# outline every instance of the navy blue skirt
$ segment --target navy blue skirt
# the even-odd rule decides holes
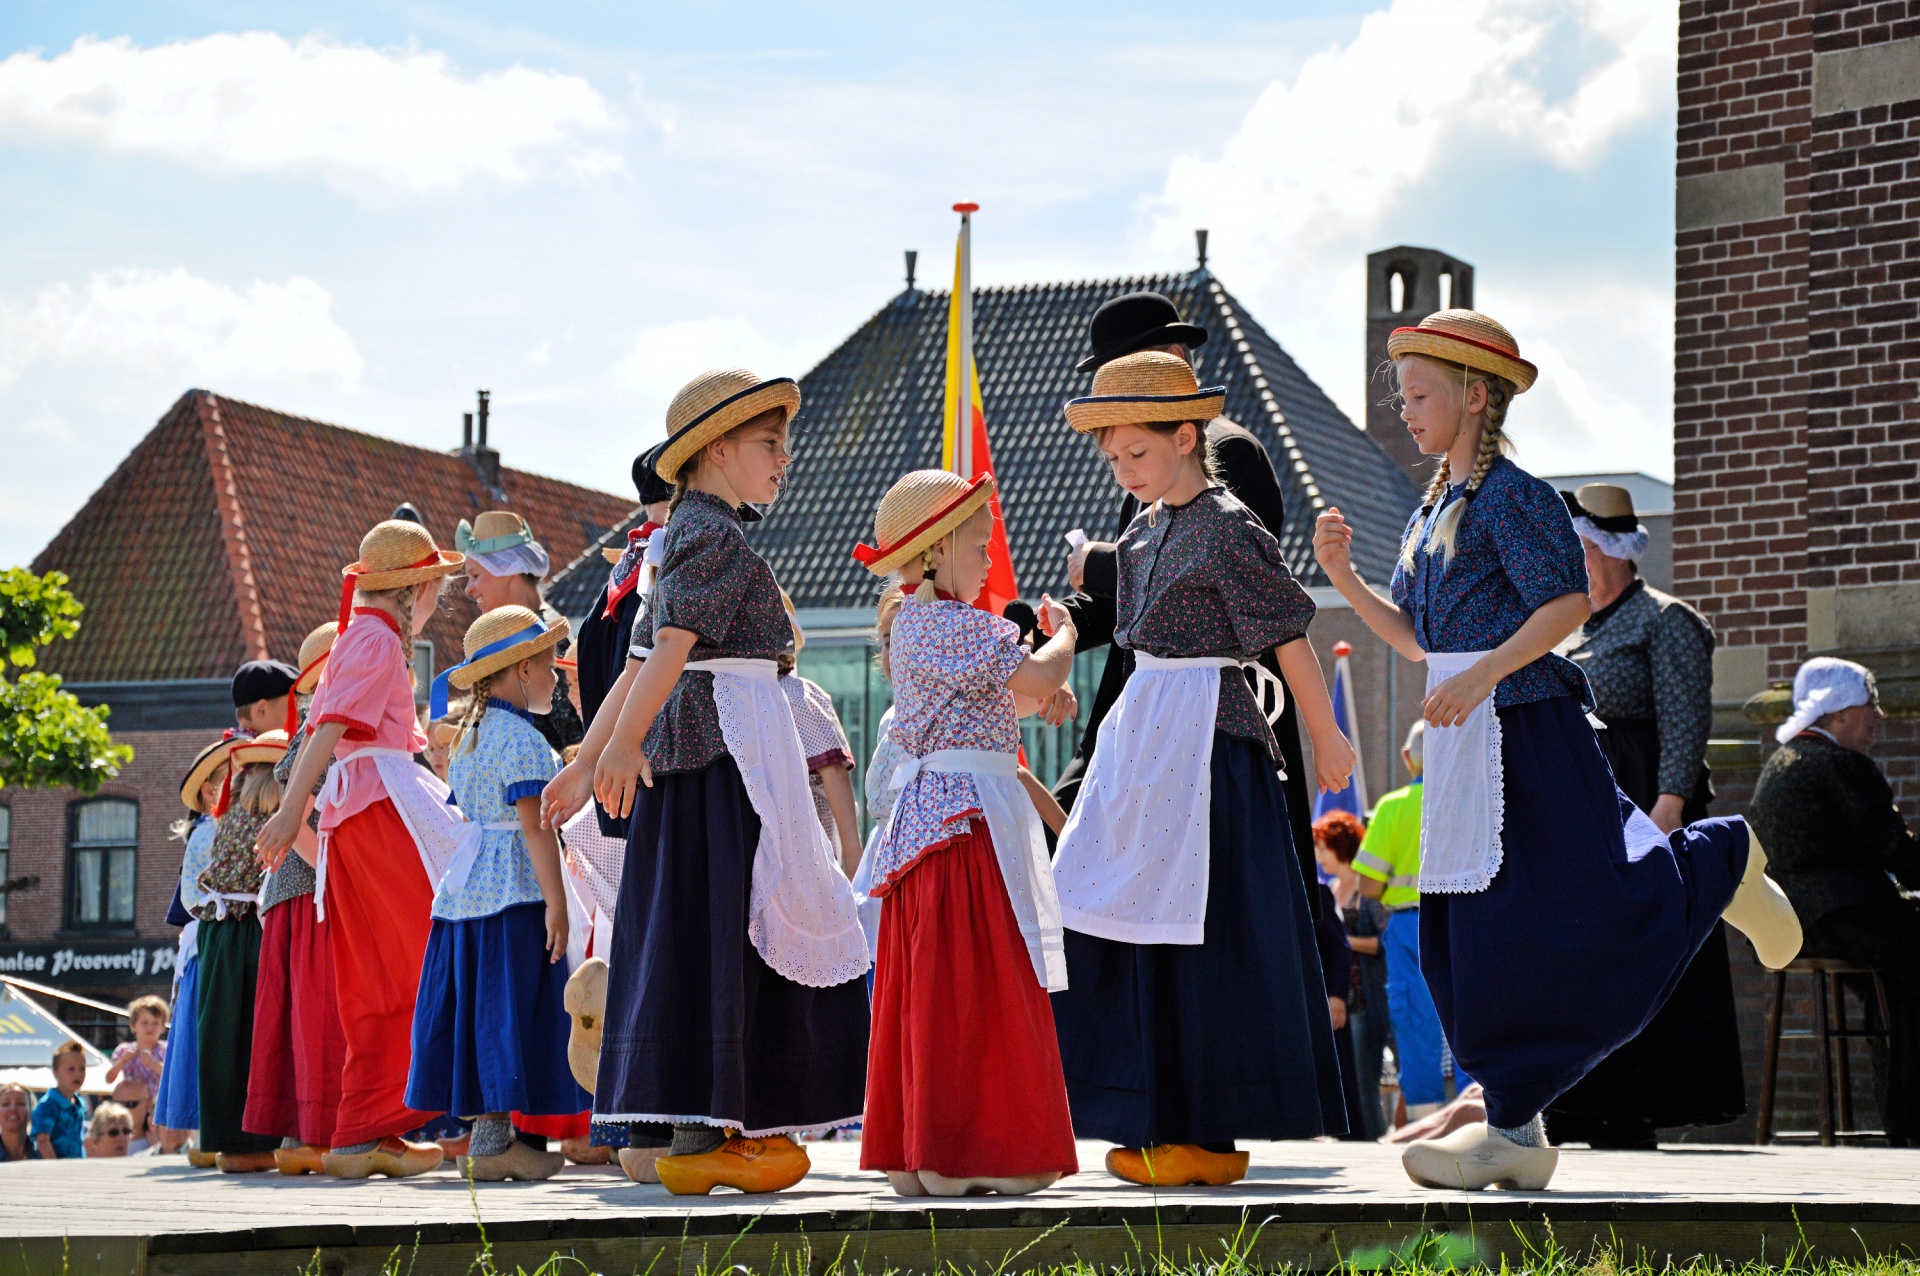
[[[1211,759],[1210,864],[1203,944],[1137,945],[1067,931],[1065,941],[1069,986],[1053,1002],[1075,1134],[1131,1148],[1168,1143],[1217,1144],[1239,1139],[1305,1138],[1346,1131],[1345,1102],[1311,911],[1300,880],[1283,790],[1273,764],[1260,744],[1215,732]]]
[[[412,1058],[405,1098],[409,1108],[468,1117],[499,1113],[558,1115],[585,1112],[591,1099],[573,1079],[566,1056],[571,1021],[563,1006],[567,964],[549,962],[545,949],[544,905],[528,902],[483,918],[459,921],[433,920],[425,953],[412,1028]]]
[[[864,978],[821,990],[794,983],[768,968],[747,936],[751,874],[761,827],[733,758],[725,755],[701,771],[661,776],[635,800],[610,952],[608,998],[594,1109],[597,1120],[721,1124],[754,1135],[829,1128],[858,1121],[863,1109],[869,1026],[868,992]]]
[[[1489,888],[1478,893],[1422,895],[1421,964],[1454,1057],[1485,1089],[1489,1122],[1508,1127],[1524,1125],[1616,1048],[1638,1035],[1664,1004],[1732,897],[1747,864],[1748,834],[1738,818],[1700,820],[1663,839],[1648,821],[1630,846],[1625,825],[1634,806],[1618,788],[1586,716],[1572,697],[1558,697],[1499,710],[1504,776],[1503,860]]]

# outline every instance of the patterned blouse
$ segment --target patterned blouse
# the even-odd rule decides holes
[[[256,895],[265,876],[253,847],[267,817],[254,815],[232,804],[218,820],[213,843],[211,862],[197,880],[204,899],[191,911],[203,922],[215,920],[221,915],[219,894]],[[244,917],[255,907],[253,901],[225,900],[225,914],[228,919]]]
[[[200,876],[211,863],[218,822],[205,814],[196,814],[185,843],[179,889],[182,907],[194,913],[204,899],[204,893],[198,884]]]
[[[666,529],[665,558],[645,612],[635,621],[634,648],[650,648],[659,629],[674,627],[697,634],[688,662],[719,658],[773,659],[794,649],[793,631],[771,569],[745,540],[739,514],[716,496],[693,490],[684,497]],[[643,749],[656,774],[697,771],[714,763],[726,751],[709,672],[684,672],[653,722]]]
[[[313,893],[315,889],[315,871],[294,851],[290,848],[280,866],[267,874],[263,888],[261,908],[263,913],[288,900]],[[275,776],[284,789],[288,785],[302,745],[309,738],[305,730],[305,705],[302,719],[281,762],[276,765]],[[307,820],[309,830],[318,831],[317,796],[336,762],[330,757],[327,766],[314,788],[315,805],[309,809]]]
[[[849,743],[834,708],[830,694],[814,682],[793,673],[780,677],[780,686],[789,702],[807,762],[811,794],[819,820],[831,843],[838,849],[837,825],[826,798],[821,772],[830,766],[851,770],[855,764]]]
[[[1457,653],[1490,651],[1513,636],[1537,608],[1560,595],[1587,592],[1584,552],[1561,496],[1552,487],[1501,456],[1457,524],[1456,555],[1443,566],[1443,554],[1425,552],[1433,523],[1444,508],[1464,498],[1464,483],[1452,485],[1430,514],[1415,510],[1406,531],[1417,532],[1414,570],[1397,565],[1391,583],[1391,600],[1411,614],[1418,644],[1426,652]],[[1586,710],[1593,709],[1592,694],[1580,669],[1564,657],[1550,652],[1507,676],[1495,687],[1495,706],[1512,707],[1562,695],[1577,696]]]
[[[1686,797],[1693,793],[1704,764],[1712,717],[1711,683],[1714,636],[1705,619],[1686,603],[1635,580],[1620,597],[1589,619],[1568,657],[1583,670],[1591,687],[1597,716],[1612,725],[1635,718],[1654,722],[1659,742],[1658,781],[1661,792]]]
[[[1179,507],[1157,506],[1136,516],[1117,545],[1116,645],[1163,658],[1222,656],[1245,661],[1305,635],[1317,609],[1285,564],[1277,541],[1247,508],[1223,488],[1216,485]],[[1222,669],[1215,730],[1261,743],[1277,761],[1279,746],[1240,669]]]
[[[892,732],[894,709],[890,705],[884,712],[877,726],[875,746],[869,761],[864,784],[868,816],[875,826],[883,827],[891,815],[899,792],[891,787],[891,779],[895,769],[908,756],[895,741]]]
[[[538,797],[558,770],[554,753],[528,712],[492,697],[477,729],[459,743],[449,762],[448,781],[453,795],[466,819],[478,824],[519,823],[516,803],[528,797]],[[438,886],[431,916],[441,920],[467,920],[487,917],[517,905],[544,901],[521,830],[485,830],[481,850],[464,884],[457,892]]]
[[[892,627],[890,665],[895,697],[890,736],[907,757],[920,758],[939,750],[966,749],[1018,754],[1020,736],[1009,680],[1029,654],[1014,623],[947,596],[929,603],[907,598]],[[966,821],[982,812],[980,797],[971,774],[922,771],[899,790],[890,824],[872,863],[873,896],[882,896],[929,849],[964,833]],[[891,775],[880,782],[891,786]]]

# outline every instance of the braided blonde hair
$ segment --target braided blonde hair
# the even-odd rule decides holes
[[[1502,429],[1515,391],[1512,383],[1496,375],[1469,368],[1464,365],[1420,355],[1406,355],[1402,358],[1425,358],[1429,362],[1459,374],[1462,420],[1465,425],[1465,394],[1476,381],[1486,386],[1488,400],[1481,416],[1481,433],[1474,466],[1466,481],[1463,499],[1446,507],[1435,522],[1425,552],[1442,556],[1443,570],[1455,554],[1458,530],[1468,502],[1479,492],[1498,457],[1512,452],[1512,444]],[[1451,478],[1449,457],[1442,454],[1422,497],[1420,516],[1411,524],[1401,545],[1400,563],[1404,570],[1413,571],[1418,540],[1427,516],[1445,497]]]
[[[495,681],[517,666],[508,666],[476,679],[468,689],[470,697],[464,711],[459,718],[455,737],[449,749],[449,757],[463,749],[472,749],[477,742],[477,730],[488,709],[488,702],[491,690]]]

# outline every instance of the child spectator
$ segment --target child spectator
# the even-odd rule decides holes
[[[84,1157],[83,1132],[86,1122],[86,1110],[77,1093],[85,1080],[86,1058],[84,1047],[76,1040],[69,1040],[54,1049],[50,1063],[56,1084],[34,1108],[32,1129],[41,1159],[78,1159]]]
[[[153,994],[137,998],[129,1007],[129,1026],[134,1039],[115,1047],[105,1079],[110,1084],[118,1082],[123,1075],[146,1086],[149,1095],[158,1095],[167,1044],[160,1039],[167,1027],[169,1011],[165,1000]]]

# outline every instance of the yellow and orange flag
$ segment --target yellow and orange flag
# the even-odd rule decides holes
[[[950,302],[944,404],[942,467],[969,479],[993,469],[974,353],[972,323],[973,313],[970,262],[970,217],[979,205],[964,202],[953,206],[962,218],[956,249],[955,280]],[[994,525],[989,550],[991,559],[986,585],[974,605],[1000,616],[1007,604],[1019,597],[997,486],[990,503]]]

